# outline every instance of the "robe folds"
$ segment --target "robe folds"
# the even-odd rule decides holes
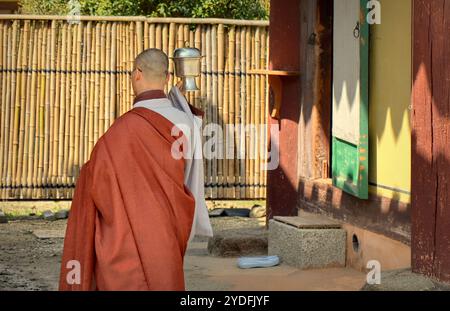
[[[63,256],[61,265],[60,290],[185,290],[183,260],[192,226],[196,201],[184,183],[185,159],[175,159],[171,154],[172,144],[180,137],[172,137],[171,132],[173,125],[170,121],[149,109],[139,107],[131,110],[116,120],[109,130],[96,143],[89,160],[82,168],[77,182],[67,227]],[[74,274],[74,261],[79,263],[80,273],[78,281]]]

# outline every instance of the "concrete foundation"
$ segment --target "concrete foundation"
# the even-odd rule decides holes
[[[302,269],[315,269],[337,267],[345,267],[346,261],[346,230],[335,228],[310,229],[312,228],[300,228],[274,220],[270,220],[269,228],[268,251],[269,255],[278,255],[284,263]]]

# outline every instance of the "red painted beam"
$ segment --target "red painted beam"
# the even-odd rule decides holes
[[[297,171],[298,153],[298,125],[300,110],[299,104],[300,98],[300,77],[292,77],[280,77],[282,84],[282,99],[279,120],[269,117],[269,124],[277,124],[280,130],[279,145],[280,162],[277,170],[268,171],[267,192],[268,218],[275,216],[283,216],[296,215],[296,206],[298,194],[298,175]],[[299,71],[300,61],[300,0],[271,0],[270,25],[270,70]]]

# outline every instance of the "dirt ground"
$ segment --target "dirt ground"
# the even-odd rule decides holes
[[[57,238],[39,239],[32,232],[36,230],[47,230],[62,233],[65,229],[67,220],[47,221],[42,220],[35,217],[22,217],[5,224],[0,224],[0,290],[56,290],[58,280],[63,244],[63,238]],[[262,225],[261,221],[248,219],[231,218],[223,219],[216,218],[212,220],[215,229],[226,227],[227,228],[253,227]],[[206,242],[206,240],[197,239],[195,245]]]
[[[237,267],[237,258],[225,258],[211,257],[207,250],[207,239],[194,239],[187,252],[185,260],[185,269],[186,288],[191,291],[230,290],[255,290],[262,291],[271,290],[358,290],[364,285],[365,275],[359,272],[347,268],[306,271],[302,271],[283,264],[274,268],[242,270]],[[63,238],[55,237],[44,239],[38,239],[32,232],[36,230],[48,230],[63,235],[67,220],[46,221],[31,217],[17,219],[6,224],[0,224],[0,290],[29,290],[34,291],[51,290],[57,290],[63,242]],[[249,228],[264,226],[264,220],[244,218],[228,217],[224,218],[213,218],[212,223],[214,230]]]
[[[39,239],[33,235],[33,231],[39,229],[65,230],[66,221],[64,220],[49,222],[43,220],[29,219],[11,221],[7,224],[0,224],[0,290],[56,290],[63,243],[63,238]]]

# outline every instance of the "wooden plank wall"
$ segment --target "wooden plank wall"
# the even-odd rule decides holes
[[[450,28],[450,0],[413,0],[413,85],[412,96],[413,105],[412,120],[413,126],[412,149],[412,262],[414,271],[445,281],[450,281],[450,165],[450,42],[449,38]]]

